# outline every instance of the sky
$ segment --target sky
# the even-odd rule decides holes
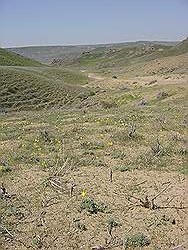
[[[167,41],[181,40],[188,36],[188,0],[0,0],[0,47],[8,47],[38,45],[59,45],[82,44],[110,43],[115,42],[121,42],[141,40],[169,40]]]

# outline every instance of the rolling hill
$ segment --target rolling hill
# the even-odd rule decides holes
[[[37,68],[37,70],[33,67],[0,67],[0,106],[1,112],[5,111],[26,110],[34,110],[38,109],[54,107],[58,108],[62,107],[62,108],[73,103],[75,105],[79,103],[84,99],[93,94],[94,93],[90,90],[79,85],[87,81],[87,77],[81,76],[78,74],[65,71],[60,72],[52,69],[43,67]]]
[[[167,57],[180,55],[188,52],[187,40],[181,42],[174,46],[166,46],[166,45],[147,43],[149,44],[140,43],[136,45],[119,48],[115,47],[100,47],[82,54],[82,55],[70,63],[74,66],[81,67],[88,67],[98,70],[112,68],[116,68],[125,67],[133,65],[140,63],[145,63],[145,62]]]
[[[177,42],[155,41],[150,42],[148,41],[138,41],[136,42],[112,43],[108,44],[87,45],[55,46],[35,46],[21,47],[7,48],[8,51],[14,52],[23,56],[26,57],[36,60],[40,62],[50,64],[55,58],[61,59],[66,62],[70,62],[69,61],[78,57],[84,52],[86,52],[94,50],[98,48],[120,48],[131,47],[140,46],[144,44],[147,45],[153,44],[158,45],[169,46],[173,46],[177,44]]]
[[[4,49],[0,48],[0,66],[39,66],[42,64],[34,60],[27,58],[24,57],[13,52],[8,51]]]

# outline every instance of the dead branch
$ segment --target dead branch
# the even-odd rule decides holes
[[[70,197],[72,197],[74,189],[74,188],[76,185],[75,184],[71,184],[70,191]]]
[[[42,206],[43,208],[48,207],[59,203],[62,201],[58,201],[50,202],[52,201],[57,198],[55,197],[53,197],[47,200],[43,200],[42,202]]]
[[[11,198],[11,196],[8,192],[6,188],[5,189],[3,182],[0,188],[0,198]]]
[[[29,245],[28,245],[15,237],[7,228],[1,225],[0,227],[11,237],[11,239],[17,242],[18,242],[28,249],[30,248],[35,249],[33,246]]]
[[[171,186],[171,183],[169,183],[166,187],[159,192],[156,196],[152,198],[152,202],[153,201],[163,193]]]
[[[54,177],[59,175],[63,170],[66,166],[68,162],[68,158],[67,158],[64,163],[63,166],[58,169],[54,175]]]
[[[57,189],[55,190],[61,194],[63,193],[58,189],[61,189],[62,191],[63,188],[60,183],[58,183],[52,180],[49,180],[50,184],[55,188]]]
[[[184,207],[180,206],[182,207],[170,206],[157,206],[157,209],[168,209],[168,208],[181,210],[186,209],[188,209],[188,205],[187,207]]]
[[[145,200],[132,196],[130,196],[130,197],[135,199],[139,201],[140,201],[141,204],[139,204],[143,207],[151,209],[157,208],[156,207],[153,201],[148,199],[148,196],[145,197]]]
[[[1,225],[1,228],[12,238],[14,238],[13,234],[11,234],[9,230],[5,227]]]
[[[140,198],[130,195],[132,196],[129,196],[129,197],[139,201],[140,202],[140,206],[151,209],[159,208],[159,206],[157,206],[154,202],[154,200],[165,192],[171,185],[171,183],[170,183],[164,188],[156,195],[151,199],[147,198],[149,197],[147,195],[144,200]]]
[[[138,186],[146,183],[148,181],[146,180],[143,181],[137,184],[134,184],[134,186]]]
[[[113,180],[113,172],[111,168],[110,173],[110,182],[114,181]]]

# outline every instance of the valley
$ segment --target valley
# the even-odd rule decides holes
[[[0,245],[2,250],[26,249],[73,250],[136,249],[159,250],[188,249],[188,202],[187,131],[188,116],[187,112],[188,88],[188,39],[178,43],[160,43],[145,42],[78,47],[64,56],[52,47],[52,54],[48,55],[48,47],[41,50],[42,56],[34,53],[32,48],[0,50],[0,207],[1,224]],[[50,64],[55,59],[63,60],[61,65]],[[22,56],[30,54],[29,59]]]

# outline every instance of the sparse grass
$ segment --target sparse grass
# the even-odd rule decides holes
[[[130,170],[130,167],[128,166],[118,166],[117,165],[116,170],[119,170],[121,172],[125,172]]]
[[[62,73],[65,77],[61,80],[54,80],[53,76],[49,74],[39,73],[30,69],[27,70],[19,68],[0,68],[0,78],[1,82],[0,91],[0,102],[1,100],[0,109],[6,111],[19,110],[38,110],[51,107],[62,108],[70,105],[73,103],[75,105],[85,100],[90,96],[94,95],[96,93],[91,90],[79,86],[81,80],[79,78],[80,76],[75,74],[72,76],[70,72],[66,75],[64,70]],[[75,84],[73,84],[74,78],[75,80]],[[45,71],[48,72],[48,67]],[[54,75],[57,73],[55,71]]]
[[[81,210],[85,210],[91,214],[95,214],[99,212],[105,213],[104,212],[106,211],[107,207],[102,203],[100,204],[95,202],[93,199],[89,198],[85,198],[81,201],[80,208]]]
[[[75,219],[74,217],[73,221],[75,225],[76,228],[80,231],[86,231],[87,229],[85,224],[81,222],[80,223],[80,219]]]
[[[186,88],[183,84],[159,85],[159,81],[155,84],[139,86],[139,81],[124,94],[119,88],[110,89],[104,85],[93,96],[93,89],[83,87],[86,78],[78,76],[78,82],[74,84],[77,73],[72,77],[61,68],[38,67],[36,68],[1,68],[1,103],[9,112],[0,113],[0,167],[0,181],[12,195],[11,199],[2,197],[0,205],[0,213],[2,225],[17,239],[21,239],[29,248],[46,248],[67,249],[90,248],[97,243],[102,245],[109,235],[112,246],[120,244],[121,250],[123,237],[125,249],[141,248],[145,246],[149,249],[153,249],[156,243],[163,249],[168,249],[172,247],[170,241],[177,243],[183,239],[183,234],[179,227],[184,221],[178,213],[186,210],[178,208],[184,205],[184,193],[188,171],[187,165],[186,132],[186,111],[185,107],[186,93]],[[149,210],[137,205],[138,199],[130,203],[127,197],[132,196],[145,198],[145,194],[153,198],[169,181],[173,184],[162,196],[157,198],[159,206],[169,206],[168,209]],[[11,240],[6,230],[2,230],[2,236],[3,247],[7,245],[10,250],[23,247],[21,243]],[[179,222],[174,224],[162,217],[166,211],[173,219],[177,217]],[[169,93],[169,98],[157,99],[156,95],[161,91]],[[105,109],[101,104],[101,100],[117,104]],[[148,104],[141,108],[137,102],[142,98],[148,99]],[[81,201],[80,192],[83,188],[88,191],[89,197],[84,196]],[[64,100],[66,95],[66,105],[59,109],[59,104]],[[33,94],[37,94],[35,101],[27,98]],[[108,173],[113,170],[113,177],[111,182]],[[148,232],[149,237],[141,233],[137,234],[138,230],[142,232]],[[121,75],[117,74],[117,81],[121,81]],[[99,52],[97,58],[91,59],[94,61],[101,56]],[[110,72],[109,80],[113,81]],[[42,221],[43,226],[37,221]],[[28,111],[18,111],[24,109]]]
[[[0,66],[41,66],[41,63],[38,62],[34,60],[27,58],[24,57],[20,55],[16,54],[12,52],[10,52],[4,49],[0,48]]]
[[[124,249],[129,249],[133,248],[140,247],[148,246],[151,242],[148,236],[145,235],[141,233],[140,233],[133,235],[129,236],[124,239]]]
[[[126,154],[122,151],[118,150],[116,150],[111,153],[111,157],[114,159],[119,159],[123,160],[126,156]]]

